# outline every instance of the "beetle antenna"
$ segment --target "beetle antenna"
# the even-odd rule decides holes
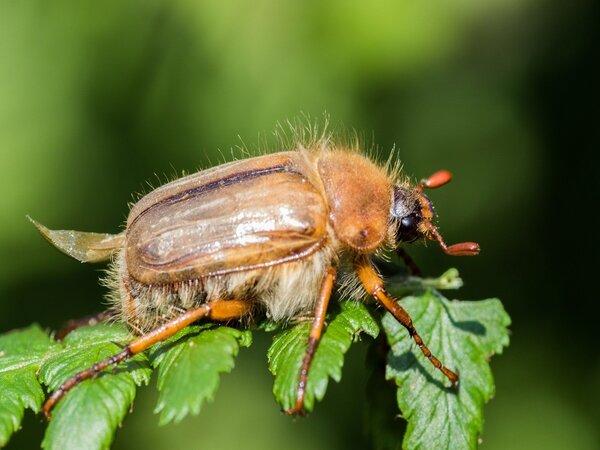
[[[480,251],[480,247],[478,243],[472,242],[464,242],[455,244],[448,246],[445,242],[443,238],[437,229],[434,225],[430,223],[428,229],[432,236],[432,239],[437,241],[440,246],[445,253],[452,256],[476,256]]]
[[[452,173],[447,170],[439,170],[427,178],[420,181],[417,187],[418,190],[422,192],[425,188],[430,189],[435,189],[441,187],[446,184],[450,182],[452,178]]]

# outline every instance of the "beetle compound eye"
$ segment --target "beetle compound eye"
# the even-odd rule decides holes
[[[398,240],[405,242],[411,242],[415,240],[419,237],[418,228],[419,223],[420,219],[416,213],[412,213],[401,218],[398,233]]]
[[[413,213],[401,219],[401,228],[405,230],[410,230],[415,228],[416,226],[416,217]]]

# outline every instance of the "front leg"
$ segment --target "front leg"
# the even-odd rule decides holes
[[[304,411],[304,399],[310,366],[322,334],[328,305],[333,290],[333,286],[335,281],[336,271],[332,266],[327,271],[322,283],[320,292],[315,307],[313,320],[308,341],[307,349],[303,359],[299,374],[299,381],[296,396],[296,402],[294,407],[285,411],[286,414],[291,415],[302,414]]]
[[[396,248],[396,253],[403,261],[408,270],[409,274],[416,277],[422,277],[422,272],[416,263],[411,256],[407,253],[405,249],[401,247]]]
[[[355,270],[364,288],[400,322],[407,330],[424,355],[429,359],[433,366],[440,370],[450,381],[455,387],[458,383],[460,377],[454,372],[443,365],[438,358],[434,356],[425,344],[415,328],[411,318],[407,311],[391,296],[387,293],[384,287],[384,283],[382,279],[373,267],[369,259],[363,256],[358,258],[355,262]]]

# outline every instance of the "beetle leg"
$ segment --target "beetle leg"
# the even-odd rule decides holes
[[[451,382],[455,387],[458,383],[459,377],[457,374],[446,367],[431,352],[425,344],[415,328],[411,318],[407,311],[391,296],[385,290],[383,280],[375,270],[369,260],[365,257],[361,257],[355,263],[355,270],[364,288],[370,294],[394,316],[407,330],[424,355],[429,359],[433,366],[440,370]]]
[[[96,376],[105,369],[118,364],[146,350],[157,343],[167,339],[189,325],[205,317],[213,320],[224,321],[235,319],[240,317],[250,310],[252,304],[248,301],[236,300],[223,300],[206,303],[194,309],[190,310],[178,317],[135,339],[126,346],[122,351],[95,364],[91,367],[78,373],[67,380],[45,401],[42,411],[49,420],[51,411],[67,392],[83,381]]]
[[[422,272],[411,256],[407,253],[405,249],[399,246],[396,250],[396,254],[402,259],[409,272],[410,275],[418,277],[422,276]]]
[[[327,271],[321,285],[321,289],[315,307],[313,320],[308,341],[307,349],[303,359],[299,374],[299,380],[296,395],[296,403],[293,407],[285,411],[286,414],[291,415],[302,414],[304,406],[304,399],[310,366],[322,334],[328,305],[331,296],[336,275],[336,270],[331,266]]]
[[[104,322],[114,317],[117,314],[111,310],[106,310],[101,312],[91,315],[76,319],[69,320],[55,335],[54,338],[59,341],[62,341],[68,334],[77,329],[86,326],[96,325],[97,323]]]

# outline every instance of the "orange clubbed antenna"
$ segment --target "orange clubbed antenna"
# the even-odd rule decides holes
[[[432,235],[432,239],[437,241],[444,252],[449,255],[454,256],[474,256],[478,255],[480,251],[480,247],[478,243],[472,242],[464,242],[455,244],[448,246],[445,242],[443,238],[437,229],[433,224],[430,224],[429,229]]]
[[[425,179],[421,180],[419,186],[422,190],[423,188],[434,189],[441,187],[450,182],[452,178],[452,173],[447,170],[439,170]]]
[[[431,235],[430,239],[437,241],[444,252],[449,255],[456,256],[474,256],[479,254],[480,250],[479,244],[474,242],[464,242],[455,244],[448,246],[439,232],[435,225],[430,222],[426,225],[428,230]],[[452,173],[447,170],[439,170],[420,182],[416,188],[420,191],[426,188],[429,189],[435,189],[443,186],[451,181],[452,177]]]

